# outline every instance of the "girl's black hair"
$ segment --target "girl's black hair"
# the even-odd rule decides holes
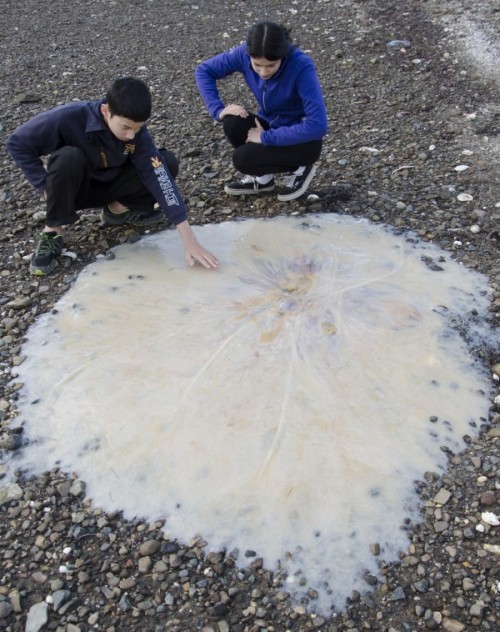
[[[246,42],[247,46],[247,52],[251,57],[264,58],[270,61],[276,61],[284,58],[289,51],[292,43],[289,29],[282,25],[269,21],[262,21],[255,24],[248,33]]]
[[[151,115],[152,103],[151,95],[148,87],[140,80],[130,77],[125,77],[116,80],[106,94],[106,101],[109,107],[111,115],[117,115],[131,120],[135,122],[146,122]]]

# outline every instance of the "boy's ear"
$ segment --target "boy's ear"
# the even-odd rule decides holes
[[[101,112],[103,116],[108,117],[106,116],[110,116],[110,112],[109,105],[106,103],[102,103],[100,107]]]

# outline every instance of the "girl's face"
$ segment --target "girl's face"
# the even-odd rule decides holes
[[[263,57],[251,57],[251,65],[253,69],[262,79],[266,80],[271,78],[279,69],[281,65],[282,59],[273,61],[267,59]]]

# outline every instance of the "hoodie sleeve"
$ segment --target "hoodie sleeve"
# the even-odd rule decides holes
[[[144,127],[136,137],[136,148],[132,158],[132,162],[136,168],[143,183],[152,194],[163,211],[171,222],[176,226],[187,219],[187,214],[185,204],[178,188],[161,153],[154,143],[149,131]]]
[[[43,192],[46,187],[46,172],[40,157],[48,155],[60,147],[59,119],[61,115],[53,110],[48,111],[38,114],[22,125],[18,127],[8,139],[6,145],[8,151],[16,163],[21,169],[28,180],[34,187]]]
[[[322,139],[327,132],[327,116],[325,103],[318,77],[312,60],[306,58],[296,78],[295,88],[303,106],[304,115],[298,123],[288,126],[283,126],[263,132],[261,139],[263,144],[269,146],[282,146],[298,144]]]
[[[217,87],[217,81],[226,77],[236,72],[243,72],[246,56],[246,44],[242,44],[228,51],[224,52],[209,59],[198,65],[195,71],[195,77],[198,88],[202,98],[211,116],[219,123],[219,115],[225,106],[220,97]]]

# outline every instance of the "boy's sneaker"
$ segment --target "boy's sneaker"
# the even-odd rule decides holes
[[[285,178],[284,191],[277,196],[278,200],[283,201],[289,201],[299,197],[305,193],[316,172],[316,168],[313,164],[309,166],[305,167],[303,174],[299,175],[292,174]]]
[[[224,192],[230,195],[249,195],[258,194],[262,192],[269,192],[273,191],[275,187],[274,182],[274,178],[266,184],[260,184],[254,176],[246,175],[239,181],[230,182],[224,186]]]
[[[144,213],[137,210],[129,209],[120,213],[113,213],[107,205],[101,210],[100,218],[103,225],[108,225],[117,226],[126,224],[134,226],[150,226],[165,222],[165,214],[160,210],[154,210],[150,213]]]
[[[63,247],[63,236],[55,232],[42,232],[39,237],[39,241],[31,260],[30,268],[32,273],[37,276],[43,276],[51,273],[57,265],[57,259],[61,254]]]

